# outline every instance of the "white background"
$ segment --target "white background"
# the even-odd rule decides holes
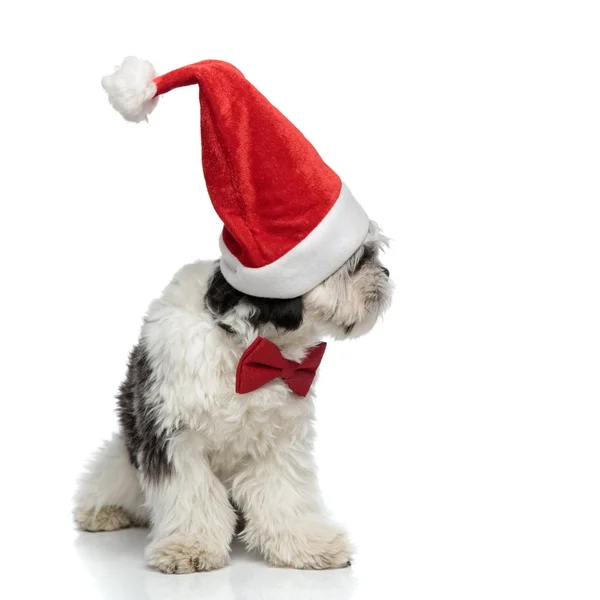
[[[276,600],[565,598],[596,599],[600,591],[599,377],[600,341],[600,47],[598,2],[570,0],[304,2],[155,2],[130,0],[87,2],[5,2],[0,9],[1,293],[1,598],[28,598]],[[144,531],[79,535],[70,524],[70,498],[83,461],[115,427],[114,396],[147,305],[184,262],[217,256],[218,221],[208,201],[200,164],[198,90],[179,90],[162,99],[149,124],[128,125],[109,107],[98,79],[130,53],[152,60],[160,73],[205,58],[223,58],[234,64],[303,131],[395,242],[385,260],[397,285],[394,307],[372,335],[355,342],[332,345],[323,365],[318,402],[318,456],[324,493],[333,512],[348,526],[359,550],[352,569],[314,574],[270,569],[237,547],[231,568],[208,574],[169,577],[144,569]]]

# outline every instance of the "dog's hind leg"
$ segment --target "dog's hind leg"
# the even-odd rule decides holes
[[[121,437],[116,434],[103,445],[89,464],[78,483],[73,514],[76,524],[82,529],[88,531],[110,531],[132,526],[143,526],[148,524],[148,514],[143,504],[143,497],[136,468],[132,465],[125,445]]]

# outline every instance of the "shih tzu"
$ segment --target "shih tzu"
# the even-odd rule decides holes
[[[203,61],[158,78],[149,63],[131,58],[102,82],[114,107],[129,120],[142,121],[156,104],[158,95],[181,85],[201,84],[203,162],[209,195],[224,224],[220,262],[201,261],[183,267],[149,309],[118,395],[119,432],[102,446],[79,481],[73,517],[81,530],[106,531],[132,526],[149,526],[151,533],[146,555],[149,565],[169,574],[217,569],[228,563],[231,542],[237,531],[247,547],[258,550],[271,565],[304,569],[344,568],[351,560],[352,549],[345,531],[329,519],[321,502],[313,456],[314,378],[325,348],[323,338],[346,339],[368,334],[390,303],[392,291],[388,270],[380,263],[380,251],[388,241],[336,176],[295,128],[254,89],[234,67],[217,61]]]

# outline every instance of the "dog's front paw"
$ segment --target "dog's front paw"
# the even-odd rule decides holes
[[[270,537],[262,544],[265,556],[271,566],[282,567],[289,567],[299,569],[323,569],[342,568],[350,565],[353,549],[346,532],[338,526],[321,519],[317,520],[310,519],[303,523],[297,523],[287,532],[276,534]]]
[[[176,534],[167,538],[153,542],[147,547],[146,556],[149,565],[165,573],[171,574],[175,573],[180,574],[212,570],[224,567],[229,562],[229,555],[227,551],[220,552],[208,549],[197,536]]]

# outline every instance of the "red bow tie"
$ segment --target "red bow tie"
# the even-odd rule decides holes
[[[247,349],[241,357],[237,368],[236,381],[236,393],[243,394],[254,391],[276,378],[281,378],[293,392],[303,397],[307,395],[312,384],[326,348],[326,343],[321,343],[309,350],[304,360],[300,363],[285,359],[275,343],[259,336]]]

